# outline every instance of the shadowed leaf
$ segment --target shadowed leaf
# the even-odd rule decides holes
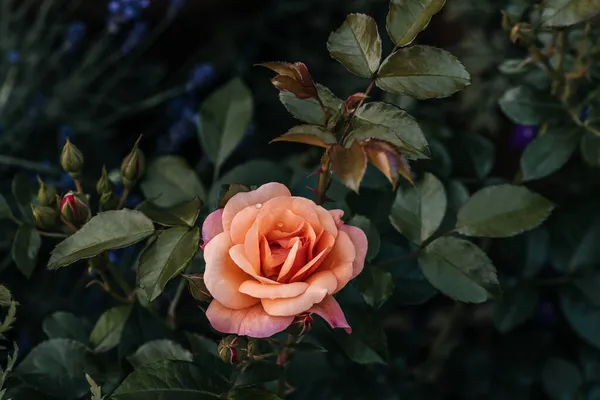
[[[300,125],[292,128],[286,133],[272,140],[271,142],[277,142],[282,141],[302,143],[325,148],[337,143],[337,141],[334,134],[321,126],[315,125]]]
[[[386,22],[387,31],[395,45],[401,47],[408,45],[413,42],[419,32],[427,27],[433,15],[439,12],[444,5],[445,0],[391,0]]]
[[[331,147],[329,153],[331,158],[333,170],[342,182],[349,188],[356,192],[358,192],[361,181],[365,173],[367,164],[367,158],[359,142],[355,141],[349,149],[347,149],[340,145],[335,145]]]

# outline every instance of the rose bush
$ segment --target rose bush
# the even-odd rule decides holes
[[[367,250],[367,238],[360,228],[343,224],[341,210],[327,210],[307,198],[293,197],[284,184],[268,183],[253,191],[238,193],[229,200],[224,208],[214,211],[204,222],[202,232],[206,268],[204,278],[207,287],[213,298],[206,314],[213,327],[219,331],[259,338],[268,337],[287,328],[299,313],[317,313],[334,328],[343,328],[349,333],[351,329],[339,305],[333,296],[362,271]]]

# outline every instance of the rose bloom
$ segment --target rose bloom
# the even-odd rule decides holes
[[[213,327],[220,332],[263,338],[285,330],[299,313],[317,313],[334,328],[344,328],[349,334],[351,330],[339,305],[333,296],[362,271],[367,250],[367,238],[361,229],[344,224],[341,220],[343,210],[327,210],[307,198],[293,197],[284,184],[268,183],[253,191],[236,194],[227,202],[226,206],[211,213],[204,222],[202,232],[206,265],[204,279],[207,289],[213,297],[206,314]]]

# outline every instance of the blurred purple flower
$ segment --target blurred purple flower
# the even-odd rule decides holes
[[[580,115],[579,118],[581,122],[585,122],[589,116],[590,110],[590,106],[586,107],[582,110]]]
[[[185,105],[179,112],[179,116],[171,126],[167,134],[159,137],[157,143],[157,147],[161,153],[166,154],[177,152],[182,144],[187,140],[195,136],[197,132],[198,122],[198,117],[190,105]]]
[[[515,130],[511,139],[511,144],[513,148],[520,150],[524,150],[531,141],[536,137],[540,127],[536,126],[516,125]]]
[[[122,53],[125,55],[129,53],[138,46],[142,41],[144,37],[147,33],[149,29],[147,22],[140,21],[135,23],[135,25],[131,29],[121,48]]]
[[[20,53],[16,50],[12,50],[8,52],[7,57],[9,63],[14,65],[18,63],[20,59]]]
[[[185,5],[186,4],[186,0],[169,0],[169,6],[167,16],[168,14],[168,18],[174,18],[181,10]]]
[[[186,87],[188,91],[193,91],[193,90],[205,87],[213,81],[216,75],[216,71],[212,65],[207,63],[203,63],[196,66],[191,73],[188,81]]]
[[[139,17],[143,10],[147,8],[150,4],[150,0],[111,0],[108,5],[109,16],[108,21],[108,28],[110,32],[114,33],[118,31],[120,26]]]
[[[133,256],[136,251],[136,246],[134,245],[135,246],[131,246],[120,249],[114,250],[109,251],[108,254],[109,259],[113,264],[118,265],[124,258],[128,258],[132,256]]]
[[[70,24],[65,33],[64,40],[64,46],[65,50],[69,52],[74,51],[78,48],[84,37],[87,29],[86,25],[82,22],[77,22]]]

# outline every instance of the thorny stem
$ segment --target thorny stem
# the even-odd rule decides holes
[[[317,190],[317,198],[316,203],[321,206],[325,201],[325,195],[330,183],[331,177],[331,173],[330,169],[331,165],[331,161],[329,156],[326,151],[323,156],[321,160],[321,168],[319,176],[319,180]]]
[[[355,116],[357,112],[364,103],[366,99],[374,87],[376,79],[376,75],[374,75],[369,85],[365,91],[363,97],[355,108],[349,116],[341,139],[342,140],[345,138],[348,133],[351,123],[352,120]]]
[[[283,367],[284,371],[281,375],[278,381],[278,393],[282,398],[285,394],[286,388],[286,381],[285,372],[286,364],[291,353],[290,345],[295,343],[296,341],[295,337],[290,334],[287,339],[285,347],[279,355],[277,359],[277,365]]]
[[[552,96],[557,94],[561,84],[563,82],[564,68],[564,59],[566,47],[566,31],[563,29],[559,31],[557,39],[557,60],[556,75],[553,80],[552,91]],[[546,55],[544,58],[547,59]]]
[[[74,179],[74,181],[76,188],[77,192],[83,194],[83,190],[82,185],[79,179]]]
[[[170,304],[168,311],[168,316],[171,326],[175,326],[176,316],[176,309],[185,289],[186,285],[186,280],[183,278],[181,278],[174,297]]]
[[[279,353],[277,352],[270,352],[272,353],[268,353],[257,355],[252,356],[252,358],[254,361],[258,361],[273,357],[278,356],[279,356]]]
[[[62,233],[48,232],[37,230],[38,234],[41,236],[49,237],[54,238],[66,238],[70,236],[70,235]]]

